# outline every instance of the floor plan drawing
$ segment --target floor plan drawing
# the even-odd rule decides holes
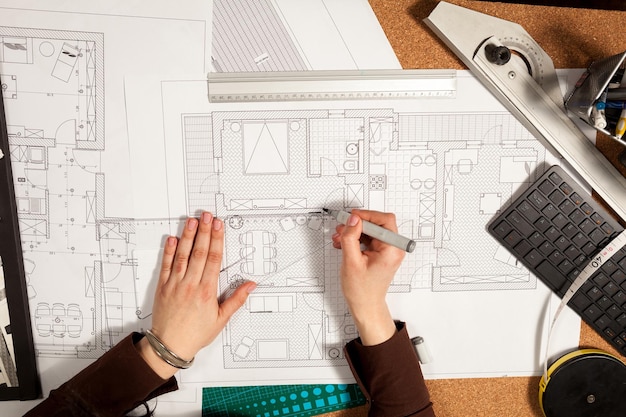
[[[103,21],[89,25],[89,20],[98,21],[93,16],[62,23],[58,27],[74,26],[76,30],[36,28],[40,19],[47,17],[48,26],[54,26],[54,12],[10,10],[3,14],[5,19],[13,19],[13,26],[0,21],[0,75],[7,113],[10,148],[15,184],[16,198],[36,351],[39,357],[97,359],[130,331],[142,328],[142,319],[143,291],[136,278],[137,263],[133,258],[135,227],[130,206],[125,217],[110,215],[107,206],[107,181],[116,178],[107,168],[111,155],[118,160],[117,175],[129,175],[124,156],[116,150],[122,137],[105,137],[106,128],[116,133],[118,123],[124,124],[123,118],[116,121],[105,119],[105,101],[114,104],[123,94],[123,84],[114,84],[115,76],[106,70],[105,59],[113,66],[123,51],[107,53],[106,43],[113,46],[117,40],[108,35],[110,27]],[[189,37],[204,33],[205,22],[176,22],[172,19],[170,23],[177,27],[188,26]],[[196,41],[198,53],[186,63],[203,69],[204,36]],[[131,23],[127,17],[109,16],[102,19],[117,23],[115,30],[121,35]],[[159,23],[158,19],[136,19],[134,28],[148,28]],[[124,37],[126,47],[132,47],[143,40]],[[164,51],[173,46],[173,42],[158,46]],[[126,63],[131,69],[136,63],[127,59]],[[81,26],[90,26],[95,30],[80,30]],[[152,54],[154,48],[144,48],[146,54]],[[113,116],[118,110],[107,110]]]
[[[340,111],[317,110],[303,111],[213,112],[209,115],[182,115],[186,164],[187,200],[190,214],[208,208],[227,220],[226,260],[222,283],[224,290],[246,277],[259,283],[243,314],[238,315],[228,327],[225,349],[226,366],[314,366],[315,361],[342,362],[342,346],[356,335],[337,283],[338,253],[329,243],[333,220],[318,212],[322,207],[373,208],[397,213],[401,233],[418,241],[417,250],[407,256],[389,291],[408,292],[417,290],[452,291],[535,289],[535,278],[501,253],[484,232],[485,223],[507,202],[524,181],[543,172],[546,150],[508,114],[399,114],[390,109],[347,109]],[[483,251],[478,253],[466,250],[464,236],[471,236]]]

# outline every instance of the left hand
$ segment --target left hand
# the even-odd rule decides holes
[[[181,238],[168,237],[164,251],[159,280],[155,294],[152,319],[152,332],[173,352],[185,360],[189,360],[195,356],[199,350],[211,343],[224,328],[230,318],[245,302],[248,296],[256,287],[255,282],[245,282],[228,298],[220,304],[218,298],[218,283],[224,244],[224,223],[207,212],[203,212],[200,219],[188,218]],[[150,366],[164,379],[173,375],[178,370],[170,366],[154,354],[145,337],[139,343],[139,350]]]

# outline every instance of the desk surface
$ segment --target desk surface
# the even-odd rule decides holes
[[[556,68],[583,68],[588,66],[592,61],[622,52],[626,49],[626,32],[619,30],[607,30],[608,22],[620,21],[621,28],[626,22],[626,12],[567,8],[464,0],[447,0],[448,2],[521,24],[553,60]],[[427,382],[437,417],[495,416],[502,417],[543,417],[537,398],[539,377],[516,378],[432,380]],[[433,0],[369,0],[403,68],[407,69],[420,68],[438,69],[442,68],[467,69],[462,63],[422,22],[431,12],[439,1]],[[623,146],[599,133],[597,140],[598,149],[626,176],[626,170],[618,161],[618,154],[624,150]],[[616,352],[592,330],[583,323],[580,341],[581,347],[594,347],[610,352]],[[366,416],[366,407],[361,407],[327,415],[331,416]]]

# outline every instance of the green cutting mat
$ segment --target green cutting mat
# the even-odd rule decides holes
[[[325,385],[288,385],[264,386],[203,388],[202,417],[224,417],[287,417],[312,416],[338,410],[359,406],[365,404],[366,400],[357,384],[327,384]]]

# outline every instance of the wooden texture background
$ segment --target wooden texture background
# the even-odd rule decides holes
[[[448,0],[448,2],[520,24],[552,59],[556,68],[584,68],[594,61],[626,50],[626,11],[602,10],[465,0]],[[437,417],[466,417],[470,416],[507,417],[543,417],[538,400],[538,387],[539,377],[506,377],[499,378],[428,380],[427,384]],[[439,2],[434,0],[369,0],[371,5],[401,64],[404,69],[467,69],[464,65],[438,38],[423,22]],[[625,150],[623,145],[599,133],[596,145],[625,176],[626,168],[618,162],[618,155]],[[603,339],[583,323],[581,331],[580,346],[599,348],[611,353],[616,353]],[[355,417],[368,415],[365,406],[328,414],[327,416]],[[545,3],[555,4],[560,2],[552,0]]]

